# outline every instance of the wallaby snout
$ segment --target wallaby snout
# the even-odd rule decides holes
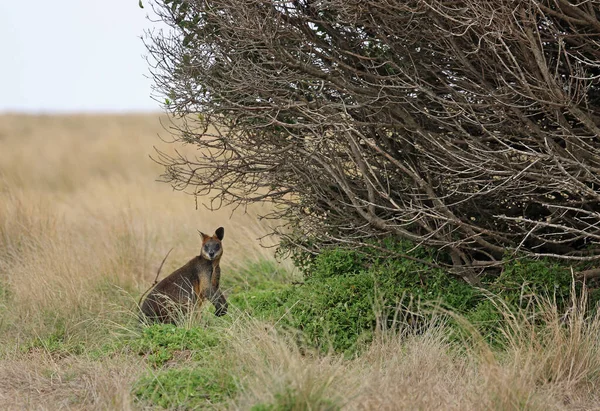
[[[204,243],[201,252],[202,256],[209,260],[213,260],[221,257],[222,251],[221,242],[212,238]]]

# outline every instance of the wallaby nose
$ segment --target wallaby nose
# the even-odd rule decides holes
[[[214,257],[215,253],[214,251],[210,251],[209,253],[209,257],[212,259]]]

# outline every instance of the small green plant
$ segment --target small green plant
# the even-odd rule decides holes
[[[532,307],[532,316],[539,307],[538,298],[547,298],[554,301],[558,310],[563,311],[572,299],[572,292],[581,293],[581,284],[576,282],[573,288],[572,267],[547,259],[512,258],[505,261],[500,275],[495,278],[487,278],[484,285],[490,295],[465,312],[465,318],[476,327],[483,336],[491,342],[500,343],[504,338],[504,333],[500,332],[502,324],[506,319],[505,310],[518,311]]]
[[[542,259],[536,260],[522,258],[504,261],[502,274],[489,286],[494,293],[504,297],[508,301],[514,304],[518,304],[523,300],[535,295],[546,295],[555,296],[559,303],[562,304],[564,300],[569,300],[570,296],[572,280],[572,272],[571,267],[548,259]]]
[[[254,405],[251,409],[251,411],[297,411],[308,410],[331,411],[339,410],[341,407],[331,400],[318,396],[311,396],[307,398],[294,389],[288,387],[284,392],[275,394],[275,402],[268,404],[260,404]]]
[[[157,324],[143,328],[140,338],[121,341],[121,347],[146,357],[147,361],[154,367],[161,367],[178,355],[186,353],[192,358],[201,358],[210,354],[214,348],[219,344],[219,338],[214,330],[197,327],[187,329],[168,324]]]
[[[157,368],[165,366],[168,362],[184,358],[192,360],[201,360],[213,356],[213,350],[221,343],[216,331],[199,327],[183,328],[168,324],[155,324],[141,329],[141,334],[133,336],[129,334],[114,339],[96,349],[90,351],[89,355],[93,358],[97,359],[119,355],[126,353],[143,356],[152,367]]]
[[[43,350],[55,357],[65,357],[75,355],[80,355],[84,353],[86,348],[84,341],[76,336],[71,328],[69,327],[67,319],[59,316],[52,315],[52,313],[43,313],[47,323],[47,328],[43,334],[39,334],[20,347],[24,351],[28,351]]]
[[[230,397],[236,392],[236,385],[233,376],[225,369],[213,365],[213,367],[203,367],[176,369],[171,369],[144,377],[135,384],[133,391],[134,395],[140,400],[169,409],[195,409],[221,402]]]
[[[154,370],[136,382],[132,392],[139,400],[170,409],[193,409],[220,402],[236,393],[236,384],[227,364],[223,342],[216,329],[199,327],[183,328],[168,324],[156,324],[144,328],[140,336],[131,340],[122,342],[122,349],[130,350],[139,355],[143,355]]]

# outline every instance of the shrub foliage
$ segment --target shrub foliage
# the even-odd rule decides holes
[[[430,323],[431,317],[445,310],[456,314],[478,329],[485,338],[501,343],[498,332],[508,312],[539,305],[538,298],[550,298],[560,312],[567,308],[571,298],[573,280],[570,268],[549,260],[534,260],[523,258],[507,261],[504,269],[499,275],[482,277],[481,288],[472,287],[458,276],[449,276],[444,269],[432,269],[427,263],[438,257],[435,253],[409,243],[390,239],[380,244],[381,251],[375,253],[372,247],[355,250],[332,248],[325,250],[317,256],[304,260],[305,280],[302,284],[268,290],[256,290],[231,296],[232,303],[255,316],[275,321],[294,330],[299,330],[299,337],[308,345],[322,349],[355,353],[373,339],[375,332],[402,329],[417,331],[422,325]],[[419,261],[407,259],[390,259],[389,254],[404,254],[410,249],[419,257]],[[590,301],[595,301],[597,292],[593,292]],[[454,329],[462,333],[460,325]]]
[[[244,204],[267,200],[283,205],[274,213],[289,224],[287,245],[317,249],[321,244],[364,245],[366,239],[391,235],[446,250],[457,273],[473,283],[478,268],[499,262],[507,249],[537,256],[551,256],[574,260],[598,260],[600,232],[600,83],[600,11],[596,2],[543,0],[481,2],[426,0],[391,2],[383,0],[354,1],[190,0],[156,0],[154,9],[171,30],[150,32],[147,47],[156,64],[152,74],[169,110],[183,120],[174,125],[175,138],[203,148],[195,159],[161,154],[157,160],[166,166],[165,179],[179,189],[190,188],[198,195],[211,194],[214,207],[225,203]]]

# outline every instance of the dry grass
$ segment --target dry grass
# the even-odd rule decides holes
[[[97,346],[111,336],[115,324],[129,324],[134,318],[135,298],[152,283],[161,260],[170,248],[174,248],[163,269],[162,277],[198,254],[200,240],[196,229],[211,232],[221,225],[225,227],[223,281],[227,284],[227,272],[249,261],[273,259],[273,250],[261,247],[257,239],[267,233],[267,226],[256,218],[261,208],[255,207],[231,216],[231,210],[210,211],[201,206],[196,211],[194,198],[155,181],[162,169],[149,158],[155,145],[167,151],[174,149],[156,136],[169,136],[160,124],[166,120],[156,115],[122,116],[44,116],[0,115],[0,283],[0,293],[7,298],[0,299],[0,355],[6,359],[0,365],[0,398],[21,398],[33,408],[46,403],[49,410],[61,408],[68,397],[75,397],[75,405],[107,410],[106,403],[86,396],[101,397],[104,389],[110,392],[117,367],[68,360],[51,363],[38,356],[14,358],[15,353],[37,339],[51,338],[58,333],[59,341],[76,344],[79,340]],[[61,370],[73,369],[73,383],[58,384],[43,378],[41,368]],[[95,374],[99,380],[91,382],[86,378]],[[187,152],[193,155],[193,148],[186,147]]]
[[[272,257],[273,250],[262,248],[257,240],[266,233],[266,225],[257,219],[258,207],[230,216],[231,210],[227,209],[212,212],[201,206],[196,211],[193,197],[179,192],[173,192],[168,185],[154,181],[162,169],[148,158],[155,145],[167,150],[169,146],[157,138],[157,134],[167,135],[160,124],[158,116],[113,116],[35,117],[15,115],[0,117],[0,140],[3,148],[0,152],[0,265],[16,301],[41,308],[59,299],[59,303],[66,306],[86,300],[86,291],[93,291],[91,285],[108,277],[129,289],[139,289],[151,284],[160,261],[170,248],[175,248],[164,268],[165,273],[180,265],[198,253],[199,238],[196,230],[212,231],[222,224],[226,229],[224,267],[229,268],[246,261]]]
[[[252,321],[241,323],[231,329],[236,363],[241,367],[239,374],[244,376],[242,382],[245,389],[228,407],[244,410],[255,404],[276,404],[288,410],[330,409],[331,404],[350,410],[599,410],[600,398],[596,388],[600,380],[600,316],[589,317],[581,309],[574,310],[566,323],[553,302],[540,300],[537,306],[539,312],[537,319],[525,310],[512,314],[505,306],[506,322],[503,331],[508,342],[505,350],[492,349],[478,334],[461,343],[448,338],[450,329],[437,321],[420,334],[409,331],[381,335],[363,355],[348,361],[337,355],[324,356],[299,349],[292,339],[268,325]],[[585,302],[585,296],[574,303],[582,308]]]
[[[65,358],[55,358],[42,351],[30,353],[26,356],[2,361],[0,368],[0,409],[71,410],[91,409],[104,410],[123,410],[138,409],[134,406],[130,393],[130,386],[138,377],[141,370],[140,366],[131,360],[125,360],[97,362],[73,357]]]
[[[231,216],[229,209],[211,212],[203,208],[196,210],[193,198],[154,181],[162,170],[148,158],[154,144],[168,150],[173,149],[155,137],[164,133],[157,116],[30,116],[10,115],[0,116],[0,394],[0,409],[139,409],[130,392],[133,382],[148,369],[142,360],[120,353],[116,358],[92,359],[86,350],[99,346],[122,328],[129,329],[135,322],[135,297],[149,286],[166,251],[175,248],[163,269],[163,276],[195,255],[200,241],[196,229],[208,231],[225,226],[224,277],[249,261],[273,259],[272,249],[262,248],[256,240],[269,230],[258,218],[259,207]],[[506,313],[506,350],[492,349],[476,335],[464,344],[449,339],[446,327],[433,327],[420,334],[382,335],[362,356],[348,360],[336,355],[321,355],[299,347],[294,339],[241,313],[232,312],[233,323],[224,327],[231,348],[223,360],[238,378],[239,393],[220,408],[247,410],[257,404],[276,404],[288,410],[356,409],[457,410],[506,409],[562,410],[600,409],[596,387],[600,382],[600,318],[586,318],[579,300],[566,320],[558,314],[552,301],[540,301],[541,313],[533,319],[530,312]],[[58,340],[61,350],[47,346]]]

